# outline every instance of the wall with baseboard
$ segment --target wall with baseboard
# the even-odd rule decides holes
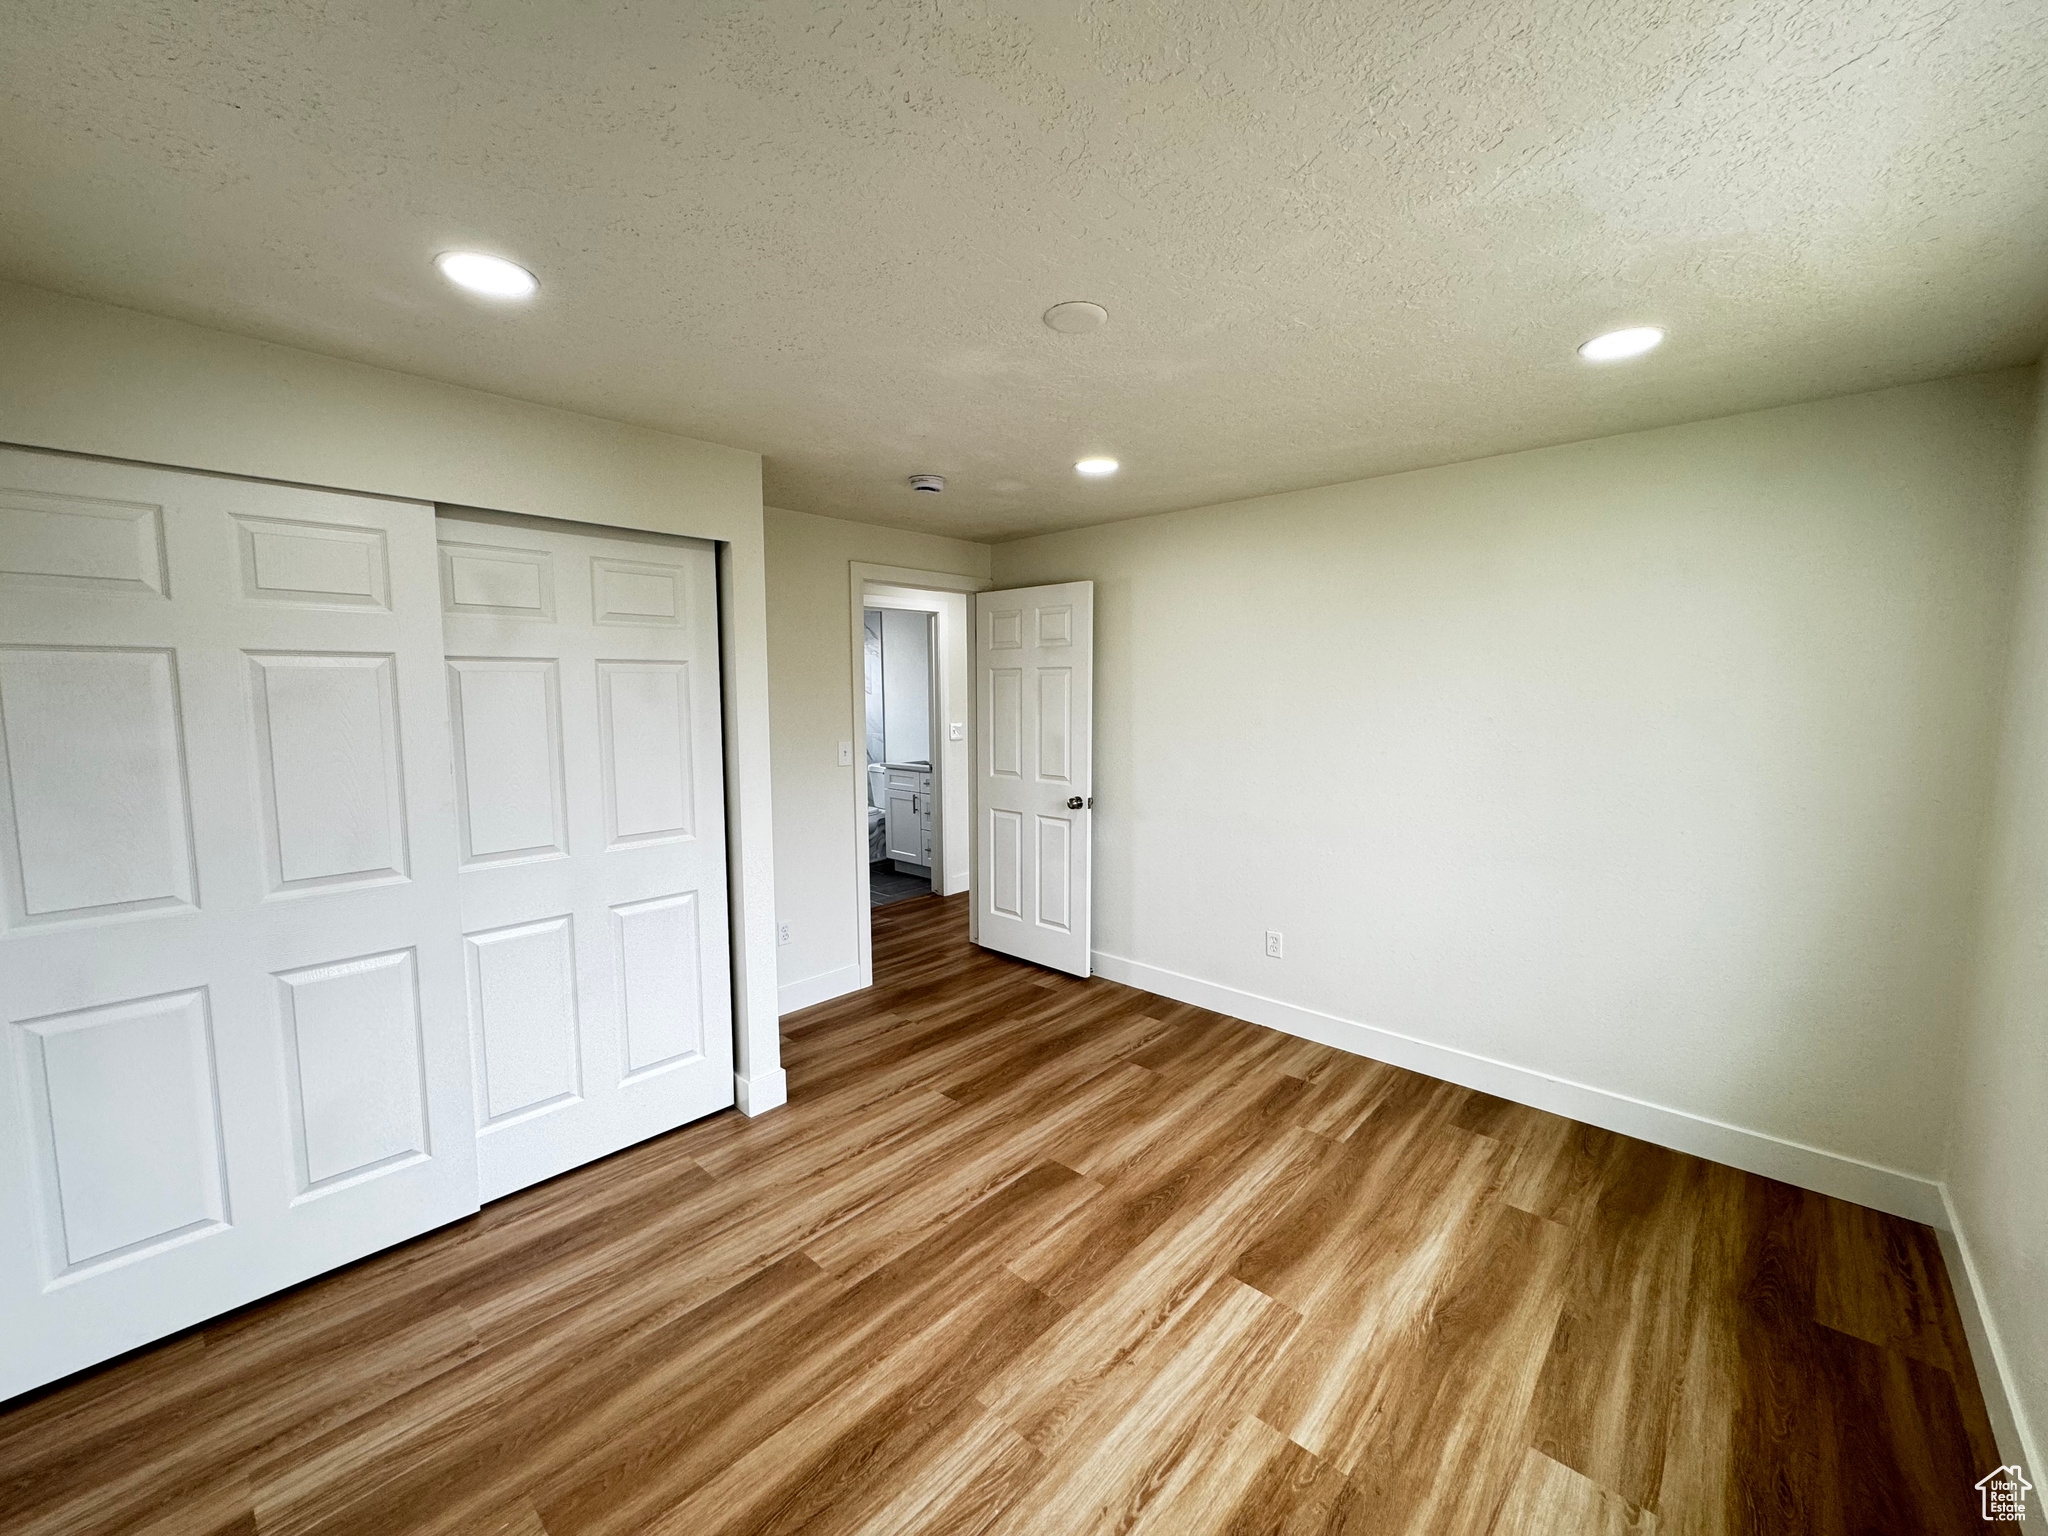
[[[1966,1004],[2009,614],[2030,371],[2011,369],[996,545],[998,586],[1090,577],[1097,585],[1095,940],[1106,971],[1170,993],[1190,988],[1262,1023],[1322,1031],[1458,1080],[1937,1222],[1957,1024]],[[1284,933],[1284,959],[1263,956],[1265,930]]]
[[[1975,999],[1962,1035],[1947,1172],[1956,1231],[1951,1276],[1981,1315],[1981,1338],[1972,1338],[1990,1399],[1994,1373],[2003,1379],[2006,1398],[1999,1436],[2008,1460],[2021,1458],[2042,1483],[2038,1433],[2048,1422],[2048,943],[2048,641],[2048,388],[2037,399],[2025,497],[2026,529],[1989,859],[1983,898],[1982,939]]]
[[[859,938],[869,919],[858,900],[859,859],[865,854],[853,819],[856,767],[838,765],[838,745],[849,738],[854,707],[850,639],[852,621],[851,566],[859,562],[985,578],[990,565],[988,545],[770,508],[766,519],[769,703],[774,732],[773,777],[778,920],[789,927],[790,941],[778,947],[781,1011],[786,1013],[852,990],[859,984]]]

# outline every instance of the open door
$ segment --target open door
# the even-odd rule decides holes
[[[1092,581],[981,593],[976,602],[978,864],[975,897],[980,945],[1085,977],[1091,970],[1092,646]]]

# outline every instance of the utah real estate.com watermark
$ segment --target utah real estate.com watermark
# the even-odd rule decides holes
[[[2025,1498],[2032,1486],[2025,1478],[2019,1464],[1999,1466],[1975,1485],[1982,1498],[1982,1518],[1987,1522],[2020,1523],[2026,1520]]]

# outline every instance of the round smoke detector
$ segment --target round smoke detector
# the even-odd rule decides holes
[[[1049,328],[1064,334],[1082,334],[1095,331],[1105,324],[1108,318],[1108,311],[1101,305],[1087,301],[1067,301],[1052,306],[1043,315],[1043,321]]]
[[[938,494],[944,491],[945,481],[944,476],[933,474],[916,474],[908,477],[908,483],[914,491],[932,494]]]

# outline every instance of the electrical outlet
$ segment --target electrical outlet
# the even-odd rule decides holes
[[[838,745],[838,765],[843,766],[851,766],[853,762],[853,745],[851,741],[841,741]]]
[[[786,946],[791,940],[791,932],[790,925],[786,922],[780,924],[778,930],[778,943]]]
[[[1278,959],[1283,957],[1283,938],[1281,932],[1269,930],[1265,935],[1265,953],[1267,957]]]
[[[955,741],[962,741],[965,737],[965,725],[961,722],[951,722],[949,729],[949,739]]]

